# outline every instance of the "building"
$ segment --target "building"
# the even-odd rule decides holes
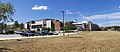
[[[54,28],[56,31],[60,31],[62,26],[62,22],[58,20],[54,21]]]
[[[31,30],[35,30],[36,31],[38,29],[42,30],[42,28],[47,28],[54,29],[56,31],[60,31],[60,30],[62,26],[62,22],[58,20],[52,19],[42,19],[40,20],[30,21],[26,23],[25,22],[25,26],[24,24],[25,28]]]
[[[93,24],[91,21],[83,21],[81,22],[77,22],[72,24],[76,26],[79,28],[86,29],[92,31],[94,31],[99,30],[99,26],[97,24]]]

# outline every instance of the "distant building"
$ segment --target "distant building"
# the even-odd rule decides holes
[[[54,28],[56,31],[60,31],[62,26],[62,22],[58,20],[54,21]]]
[[[84,21],[80,22],[77,22],[72,24],[80,28],[85,29],[89,29],[87,30],[94,31],[99,30],[99,26],[96,24],[94,24],[90,21]]]
[[[40,20],[30,21],[26,23],[24,24],[26,25],[24,25],[26,29],[32,30],[36,30],[35,31],[39,28],[41,31],[42,29],[43,28],[48,28],[52,29],[52,28],[56,31],[60,31],[60,30],[62,26],[62,22],[58,20],[52,19],[42,19]]]

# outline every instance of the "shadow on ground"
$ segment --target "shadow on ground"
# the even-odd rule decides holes
[[[0,48],[0,52],[7,52],[12,51],[12,49],[6,48]]]
[[[84,38],[82,37],[68,37],[71,38]]]

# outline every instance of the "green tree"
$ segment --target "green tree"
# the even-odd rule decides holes
[[[49,33],[50,29],[50,28],[46,28],[46,29]]]
[[[67,30],[76,30],[78,28],[72,24],[74,22],[66,22],[65,25],[64,29]]]
[[[24,24],[22,23],[18,26],[20,26],[20,30],[23,30],[24,28]]]
[[[15,29],[19,28],[19,24],[18,21],[15,21],[14,23],[14,27]]]
[[[50,28],[42,28],[42,32],[49,32],[50,30]]]
[[[119,30],[120,28],[120,26],[107,26],[109,27],[105,27],[105,31],[106,30],[113,28],[116,30]]]
[[[63,27],[62,26],[60,30],[62,30],[62,31],[66,29]]]
[[[0,22],[13,21],[12,17],[14,14],[15,10],[13,6],[12,6],[10,2],[4,3],[1,2],[1,0],[0,1]]]
[[[7,25],[3,23],[0,23],[0,30],[3,30],[7,29]]]
[[[7,24],[4,24],[4,29],[7,29]]]
[[[55,28],[53,27],[52,26],[51,31],[55,31]]]

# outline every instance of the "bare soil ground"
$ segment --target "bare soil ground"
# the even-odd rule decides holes
[[[82,32],[78,34],[72,35],[69,36],[71,37],[63,36],[59,37],[43,38],[28,39],[16,40],[12,40],[0,41],[0,52],[120,52],[120,32],[108,31],[94,31],[92,32]]]

